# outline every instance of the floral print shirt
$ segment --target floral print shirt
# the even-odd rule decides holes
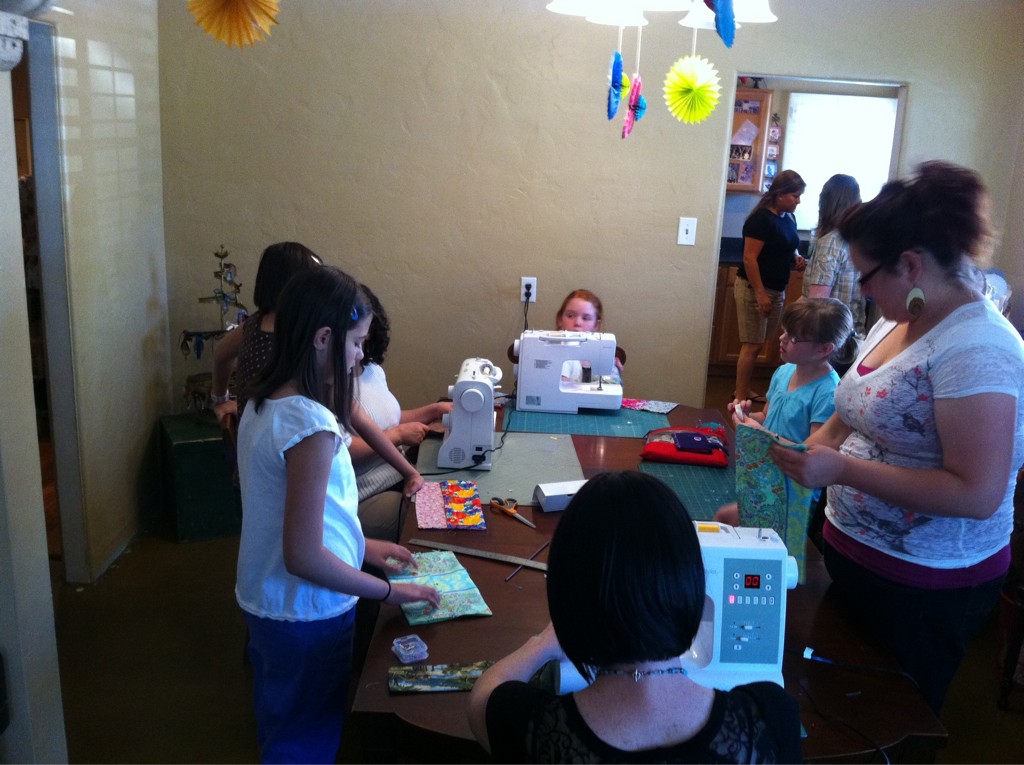
[[[1024,392],[1024,342],[1010,323],[985,299],[961,306],[911,346],[876,370],[859,372],[862,359],[896,326],[892,321],[880,320],[871,330],[853,367],[845,374],[836,392],[836,412],[853,430],[839,451],[861,459],[914,468],[936,468],[942,466],[943,454],[935,423],[934,403],[936,399],[965,397],[990,392],[1006,393],[1020,401]],[[1024,459],[1024,407],[1017,405],[1012,476],[999,509],[987,520],[953,517],[938,517],[906,511],[849,486],[830,486],[826,514],[833,526],[856,541],[910,563],[941,569],[964,568],[986,559],[1007,545],[1011,530],[1016,475]],[[958,425],[970,429],[970,421]]]

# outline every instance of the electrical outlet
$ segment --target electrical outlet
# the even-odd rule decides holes
[[[537,279],[534,277],[521,277],[521,302],[525,303],[530,302],[532,303],[537,301]]]

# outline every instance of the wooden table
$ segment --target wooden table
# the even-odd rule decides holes
[[[783,674],[787,690],[798,699],[805,729],[804,756],[807,761],[861,761],[880,758],[875,749],[884,749],[892,760],[927,758],[948,735],[909,679],[895,673],[895,663],[851,622],[829,591],[830,581],[819,552],[809,542],[807,554],[807,583],[789,592]],[[416,632],[430,648],[427,663],[453,663],[500,659],[542,630],[548,621],[544,573],[526,568],[505,582],[513,568],[507,564],[463,555],[461,559],[494,615],[411,627],[397,606],[382,606],[354,697],[351,721],[356,727],[362,753],[367,761],[482,762],[489,757],[474,741],[466,719],[467,693],[389,695],[386,680],[387,668],[398,663],[390,649],[393,638]],[[486,531],[435,531],[417,529],[414,513],[407,513],[401,539],[420,538],[528,558],[550,538],[561,514],[545,514],[535,506],[520,511],[538,524],[535,530],[504,516],[489,514]],[[586,478],[605,470],[636,468],[642,439],[572,436]],[[670,417],[673,425],[694,425],[700,420],[722,420],[717,410],[678,407]],[[801,658],[808,645],[820,656],[849,666],[826,665]],[[536,559],[546,561],[546,549]]]

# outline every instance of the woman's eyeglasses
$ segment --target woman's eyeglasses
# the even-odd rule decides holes
[[[885,263],[884,262],[877,265],[866,273],[862,275],[857,279],[858,285],[862,288],[884,267]]]

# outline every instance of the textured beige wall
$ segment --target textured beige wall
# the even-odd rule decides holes
[[[260,250],[274,240],[299,239],[375,288],[391,314],[395,330],[388,375],[401,400],[412,405],[441,395],[465,356],[487,356],[506,367],[505,348],[523,325],[517,290],[520,274],[538,277],[540,299],[530,312],[531,327],[549,327],[561,297],[572,287],[589,286],[605,299],[607,328],[629,352],[626,394],[702,404],[714,285],[729,109],[720,107],[704,124],[677,124],[664,107],[660,87],[670,64],[690,51],[691,37],[672,14],[653,14],[643,33],[641,71],[651,108],[627,141],[620,138],[621,117],[610,124],[603,115],[608,60],[617,30],[546,12],[543,0],[333,2],[284,3],[272,37],[248,50],[229,49],[201,32],[180,2],[160,4],[161,95],[171,328],[210,326],[217,318],[195,299],[213,289],[211,252],[224,242],[251,286]],[[910,87],[902,167],[929,157],[948,157],[979,168],[1001,196],[996,212],[1003,215],[1011,168],[994,148],[1020,135],[1019,29],[1024,27],[1024,3],[1004,2],[774,0],[778,24],[742,27],[730,51],[710,32],[700,32],[697,53],[710,56],[722,76],[727,103],[738,71],[908,82]],[[678,247],[674,240],[680,214],[699,218],[696,247]],[[175,382],[209,363],[174,357]],[[626,31],[623,49],[627,72],[633,69],[636,32]]]

